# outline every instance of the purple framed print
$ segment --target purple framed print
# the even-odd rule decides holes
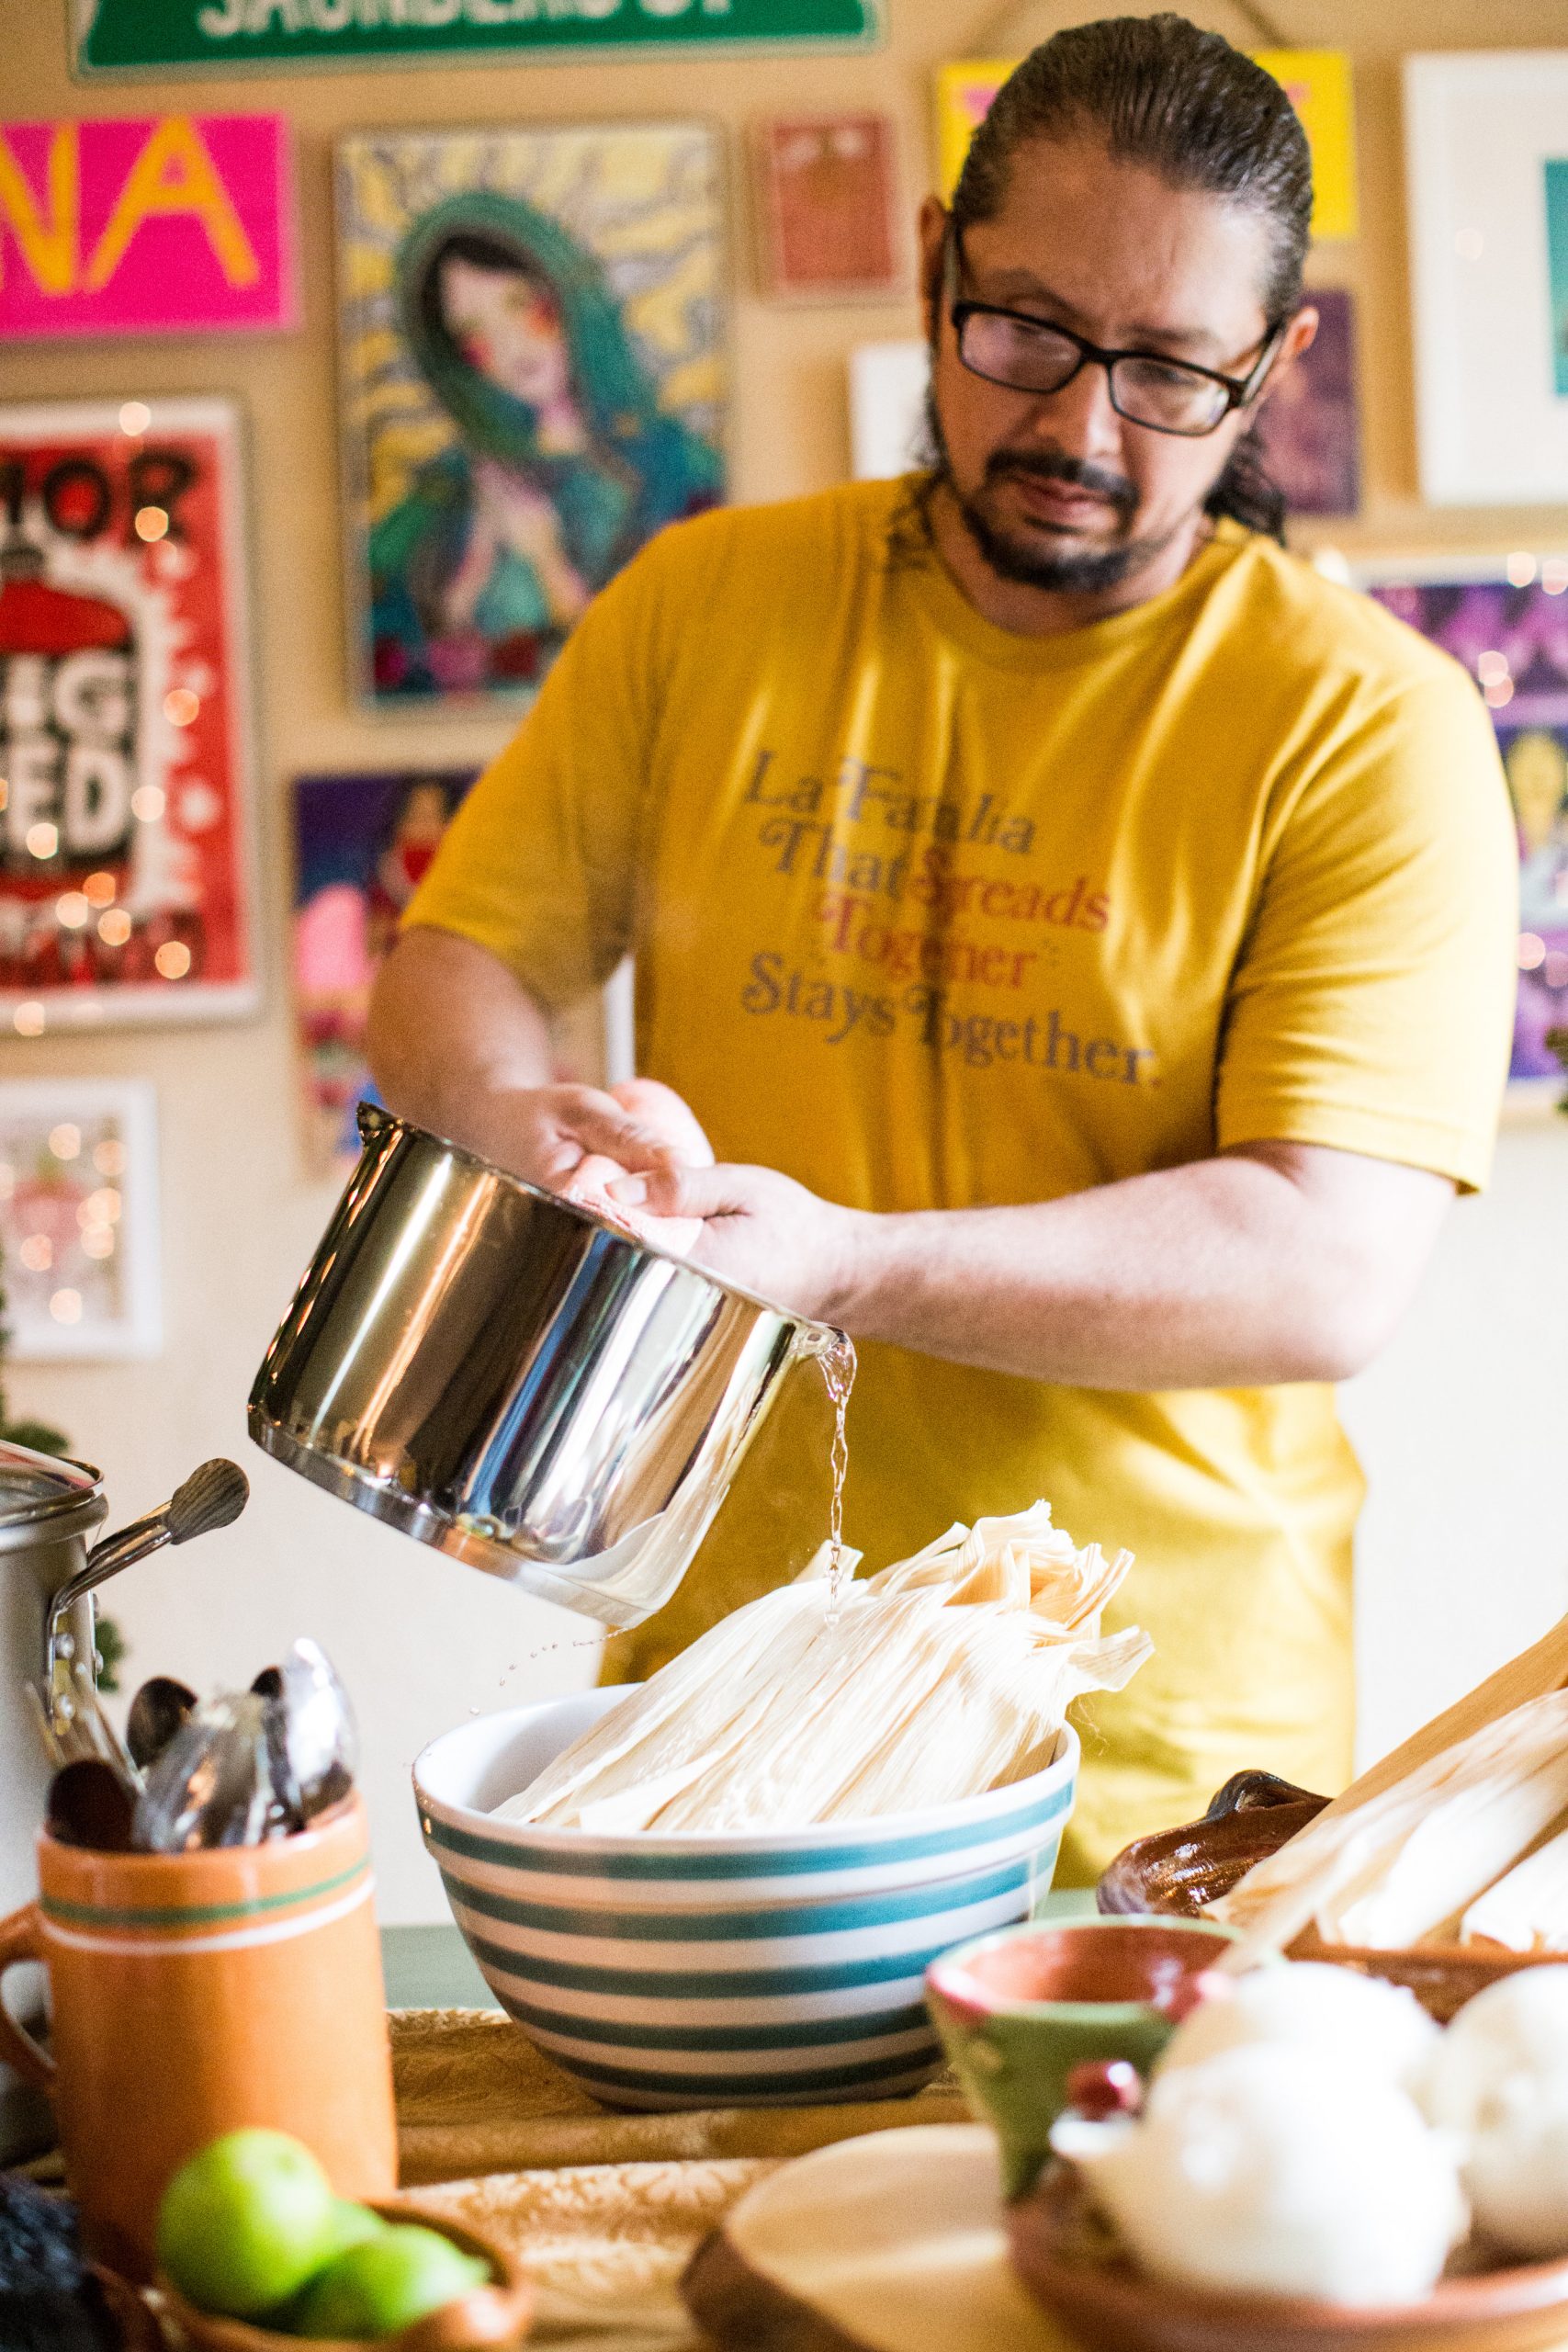
[[[1545,1042],[1549,1030],[1568,1027],[1568,557],[1519,550],[1505,557],[1430,560],[1356,567],[1355,581],[1386,608],[1454,657],[1470,672],[1493,717],[1509,786],[1520,855],[1519,980],[1510,1073],[1513,1102],[1554,1104],[1562,1091],[1562,1067]]]

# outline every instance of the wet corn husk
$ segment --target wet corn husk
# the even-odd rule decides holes
[[[1461,1942],[1498,1946],[1521,1953],[1568,1952],[1568,1830],[1566,1826],[1538,1847],[1469,1905],[1461,1923]]]
[[[1282,1947],[1311,1924],[1326,1942],[1386,1949],[1428,1940],[1453,1940],[1479,1910],[1478,1898],[1497,1886],[1530,1849],[1568,1824],[1568,1690],[1556,1690],[1514,1709],[1439,1754],[1359,1806],[1314,1822],[1247,1874],[1211,1913],[1255,1939]],[[1535,1858],[1548,1880],[1547,1845]]]
[[[775,1830],[942,1804],[1010,1783],[1050,1762],[1068,1705],[1088,1690],[1122,1688],[1153,1646],[1137,1628],[1101,1638],[1100,1613],[1133,1564],[1130,1553],[1108,1562],[1095,1544],[1079,1551],[1039,1502],[1029,1512],[956,1526],[920,1553],[863,1582],[846,1582],[833,1617],[821,1555],[804,1578],[739,1609],[663,1668],[498,1811],[503,1818],[607,1833]]]

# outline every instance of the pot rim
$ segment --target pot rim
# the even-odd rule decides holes
[[[478,1173],[496,1180],[516,1193],[595,1228],[635,1251],[668,1263],[722,1295],[736,1298],[809,1334],[821,1334],[822,1345],[810,1347],[808,1352],[822,1353],[847,1336],[837,1327],[799,1313],[715,1272],[654,1241],[648,1240],[598,1211],[536,1184],[501,1167],[455,1139],[405,1119],[378,1104],[362,1102],[359,1107],[361,1137],[367,1147],[384,1128],[394,1128],[406,1136],[435,1146]]]

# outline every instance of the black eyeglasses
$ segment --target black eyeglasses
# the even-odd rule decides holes
[[[1064,327],[1012,310],[966,300],[951,300],[950,314],[961,362],[974,374],[1010,390],[1045,395],[1064,390],[1089,362],[1105,368],[1111,406],[1124,420],[1160,433],[1198,437],[1213,432],[1231,411],[1254,400],[1285,334],[1284,321],[1272,327],[1253,368],[1241,379],[1145,351],[1106,349]],[[964,263],[958,227],[952,225],[942,299],[953,296]]]

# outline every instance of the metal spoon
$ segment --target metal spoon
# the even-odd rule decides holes
[[[132,1699],[127,1717],[126,1740],[131,1757],[139,1768],[145,1771],[169,1745],[197,1704],[197,1694],[177,1679],[156,1675],[141,1683]]]
[[[137,1805],[132,1836],[138,1851],[186,1852],[208,1847],[259,1844],[301,1826],[292,1791],[280,1783],[268,1726],[269,1702],[250,1692],[223,1696],[197,1708],[151,1769]]]
[[[48,1793],[47,1826],[51,1835],[62,1842],[103,1851],[123,1852],[131,1850],[136,1792],[108,1762],[97,1758],[78,1759],[65,1764],[52,1776]]]

